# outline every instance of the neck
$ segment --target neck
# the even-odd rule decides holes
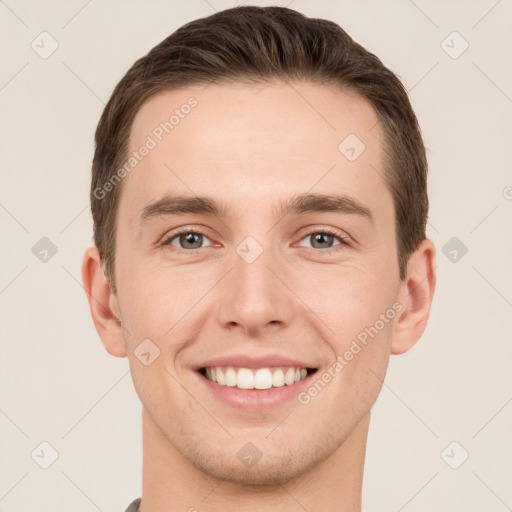
[[[365,415],[344,443],[329,457],[307,473],[283,485],[248,485],[217,479],[200,471],[178,452],[153,421],[143,407],[143,490],[139,512],[198,512],[205,510],[212,512],[233,512],[241,510],[248,512],[264,510],[268,512],[294,512],[301,508],[307,510],[322,510],[326,512],[360,512],[363,473],[370,414]]]

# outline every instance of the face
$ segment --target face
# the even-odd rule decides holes
[[[381,388],[401,305],[393,199],[383,179],[383,134],[371,105],[356,95],[313,84],[276,85],[219,85],[160,93],[147,101],[136,115],[130,139],[132,152],[148,143],[148,135],[155,144],[123,180],[117,226],[116,265],[117,297],[112,301],[123,322],[126,347],[135,387],[144,407],[145,419],[162,432],[170,447],[208,475],[246,483],[280,483],[301,475],[334,453],[368,414]],[[160,127],[178,108],[179,113],[169,134]],[[250,456],[262,457],[251,467]]]

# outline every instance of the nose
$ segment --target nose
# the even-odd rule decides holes
[[[263,252],[256,260],[251,262],[235,253],[233,262],[234,267],[227,277],[218,311],[218,318],[223,328],[242,330],[246,336],[258,336],[269,330],[278,330],[290,325],[294,312],[294,297],[286,281],[290,279],[283,270],[283,264],[278,261],[270,250]]]

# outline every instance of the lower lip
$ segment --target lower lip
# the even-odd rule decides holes
[[[233,407],[243,409],[262,409],[276,407],[283,404],[292,399],[296,399],[298,395],[304,387],[309,385],[311,377],[315,373],[309,375],[304,379],[291,385],[286,385],[262,390],[256,389],[246,390],[235,387],[223,386],[209,380],[197,371],[197,373],[200,379],[215,396],[222,401]]]

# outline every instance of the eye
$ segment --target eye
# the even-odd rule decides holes
[[[203,248],[203,242],[210,239],[203,233],[195,230],[187,229],[171,235],[165,239],[162,245],[176,247],[180,250],[191,252],[198,249]],[[207,246],[213,245],[210,242]]]
[[[321,230],[312,231],[300,240],[310,240],[310,247],[314,249],[319,249],[325,251],[333,250],[334,251],[342,249],[350,244],[347,243],[348,238],[341,235],[336,232],[326,229],[319,229]],[[339,244],[334,244],[335,240],[339,240]]]
[[[213,245],[207,235],[196,229],[184,229],[170,235],[163,240],[162,245],[175,247],[178,252],[182,251],[191,254],[195,254],[200,249]],[[318,249],[322,252],[329,252],[339,250],[349,246],[348,239],[336,231],[324,228],[307,233],[301,240],[309,240],[309,247],[312,249]],[[202,245],[207,241],[207,245]],[[338,243],[335,243],[337,239]]]

